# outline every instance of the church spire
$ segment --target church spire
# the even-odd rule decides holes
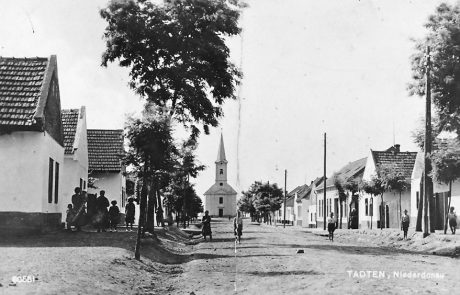
[[[221,162],[227,162],[225,152],[223,139],[223,135],[221,132],[221,138],[218,153],[216,163]]]

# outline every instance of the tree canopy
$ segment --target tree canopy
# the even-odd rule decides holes
[[[209,126],[217,126],[219,118],[223,115],[221,107],[225,100],[235,98],[235,88],[239,81],[241,74],[235,65],[229,61],[229,49],[225,43],[226,38],[239,34],[241,30],[237,25],[242,5],[238,0],[229,1],[223,0],[206,1],[202,0],[165,0],[155,3],[145,0],[110,1],[107,7],[100,10],[100,15],[107,23],[104,34],[106,48],[101,60],[103,66],[118,60],[120,66],[129,68],[131,80],[129,84],[136,93],[157,106],[167,109],[174,119],[191,128],[196,135],[199,131],[195,124],[202,124],[206,134]]]
[[[430,46],[431,52],[432,67],[430,76],[431,80],[432,98],[438,114],[441,128],[449,130],[455,130],[460,134],[460,7],[458,3],[454,5],[443,3],[436,8],[435,13],[430,16],[425,26],[428,31],[426,36],[420,40],[416,40],[415,52],[411,58],[412,72],[412,81],[409,85],[410,94],[425,95],[425,55],[427,46]]]

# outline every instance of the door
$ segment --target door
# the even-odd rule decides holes
[[[389,223],[389,218],[390,220],[389,215],[390,215],[389,210],[389,206],[387,205],[384,207],[386,208],[385,217],[386,224],[386,228],[390,228]]]
[[[223,217],[223,209],[219,209],[219,217]]]

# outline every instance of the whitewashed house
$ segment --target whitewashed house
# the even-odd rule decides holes
[[[105,195],[109,201],[116,200],[122,214],[127,203],[126,190],[126,178],[125,174],[126,170],[122,160],[124,153],[124,143],[123,130],[87,129],[88,153],[88,166],[89,176],[96,179],[95,188],[88,187],[88,193],[95,193],[99,194],[101,190],[105,190]]]
[[[320,177],[315,179],[306,189],[301,198],[302,208],[302,215],[301,213],[302,222],[301,226],[304,227],[315,228],[317,220],[317,196],[316,191],[317,185],[321,183],[324,177]]]
[[[61,224],[62,166],[64,162],[64,148],[60,106],[60,97],[56,56],[53,55],[47,58],[10,58],[0,57],[0,176],[2,187],[0,191],[0,231],[5,232],[17,231],[24,232],[32,231],[37,232],[58,228]]]
[[[378,228],[383,221],[383,228],[400,228],[400,219],[404,210],[408,210],[411,217],[413,213],[411,202],[411,188],[401,193],[401,199],[399,192],[393,191],[383,193],[383,205],[380,196],[373,196],[362,192],[362,194],[359,212],[360,228],[370,228],[372,218],[372,228]],[[377,167],[381,165],[391,165],[395,167],[397,171],[405,176],[407,182],[410,184],[416,158],[417,152],[400,152],[400,145],[397,144],[384,151],[376,151],[370,150],[363,176],[363,181],[370,181],[373,176],[377,174]]]
[[[421,187],[424,168],[424,152],[418,152],[411,178],[411,197],[410,207],[411,227],[415,228],[420,199],[424,197],[423,196]],[[445,215],[448,205],[449,188],[448,184],[433,182],[433,191],[435,218],[435,229],[440,230],[444,229]],[[452,183],[452,192],[451,207],[454,207],[458,217],[459,216],[460,202],[460,179]],[[460,221],[456,223],[460,226]]]
[[[204,203],[204,210],[209,211],[209,215],[221,217],[228,216],[235,216],[236,212],[236,203],[237,193],[229,183],[228,185],[227,176],[227,166],[228,162],[226,159],[223,137],[222,134],[218,151],[217,159],[215,163],[215,182],[204,194],[205,198]]]
[[[74,188],[79,187],[83,190],[87,190],[88,170],[88,150],[86,116],[86,110],[84,106],[79,109],[66,109],[61,111],[64,140],[64,159],[62,183],[62,196],[60,204],[60,209],[63,221],[65,221],[67,205],[72,203],[71,201],[71,197],[74,193]]]
[[[334,179],[332,177],[327,179],[324,186],[324,181],[322,181],[317,185],[316,190],[317,212],[317,227],[324,227],[324,218],[329,216],[331,212],[333,212],[338,224],[340,224],[340,216],[342,216],[342,228],[348,228],[348,219],[350,210],[354,208],[359,211],[360,210],[359,203],[359,198],[352,198],[350,193],[348,191],[348,197],[346,201],[341,203],[339,201],[339,193],[334,183]],[[366,162],[366,157],[349,163],[337,171],[337,176],[346,181],[352,179],[359,182],[363,176],[363,174]],[[326,201],[324,201],[324,187],[326,187]],[[326,215],[324,215],[324,210],[326,210]]]

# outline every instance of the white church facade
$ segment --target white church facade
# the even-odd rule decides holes
[[[209,215],[220,217],[236,215],[236,203],[237,193],[227,182],[227,166],[228,162],[226,159],[223,138],[222,134],[221,137],[216,163],[215,178],[215,183],[204,193],[205,197],[205,202],[204,206],[205,210],[209,211]]]

